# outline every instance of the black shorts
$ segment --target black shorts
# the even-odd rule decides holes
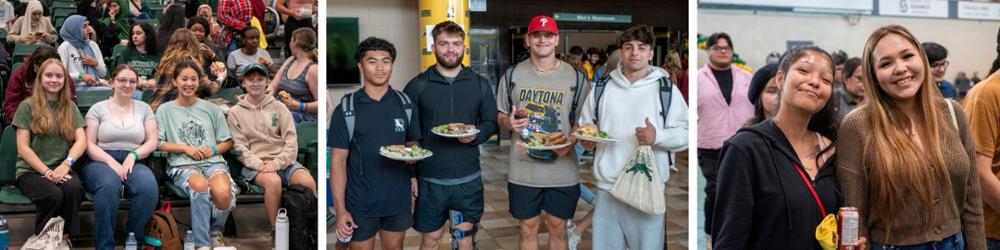
[[[456,185],[442,185],[431,183],[425,180],[418,178],[418,196],[414,216],[414,230],[423,233],[427,233],[434,232],[440,229],[448,219],[449,215],[449,210],[454,210],[462,213],[464,221],[475,223],[480,221],[484,210],[484,189],[481,177],[478,177],[470,181]]]
[[[373,237],[379,230],[383,230],[395,232],[403,232],[411,226],[413,222],[412,214],[408,213],[400,213],[402,214],[382,217],[375,217],[353,216],[353,219],[358,228],[355,228],[351,241],[355,242],[367,240]]]
[[[537,188],[524,186],[512,183],[508,183],[509,205],[509,210],[513,217],[519,220],[529,219],[539,215],[542,209],[549,214],[564,220],[568,220],[573,218],[580,194],[580,189],[578,184],[565,187]]]

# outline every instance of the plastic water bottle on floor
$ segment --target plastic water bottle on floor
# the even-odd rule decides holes
[[[283,208],[278,209],[278,214],[275,221],[275,250],[289,250],[289,233],[290,229],[289,220],[287,216],[287,211]]]
[[[129,235],[125,243],[125,250],[138,250],[138,244],[134,234],[134,232],[129,232]]]
[[[187,230],[185,240],[184,238],[183,249],[186,250],[195,250],[195,245],[193,237],[193,234],[191,230]]]
[[[0,215],[0,248],[6,248],[8,245],[9,238],[8,233],[8,227],[7,222],[4,216]]]

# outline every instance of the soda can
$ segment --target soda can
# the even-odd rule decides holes
[[[860,215],[858,209],[854,207],[841,207],[837,213],[838,229],[839,240],[838,245],[838,249],[843,249],[844,246],[851,246],[859,239],[859,231]]]

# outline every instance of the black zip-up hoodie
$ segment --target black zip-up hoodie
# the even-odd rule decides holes
[[[420,140],[421,146],[433,152],[433,156],[418,163],[417,176],[426,178],[451,179],[466,177],[480,170],[479,152],[478,145],[482,144],[498,131],[496,102],[494,92],[488,81],[470,69],[464,67],[451,84],[436,70],[435,66],[431,66],[424,72],[411,79],[403,91],[412,98],[420,113],[422,134],[426,135]],[[462,143],[456,138],[446,138],[432,133],[431,129],[438,125],[458,122],[475,125],[480,131],[475,141],[469,144]]]
[[[817,202],[796,168],[806,173],[787,138],[770,119],[750,127],[741,129],[724,144],[721,153],[717,196],[714,210],[713,241],[714,249],[821,249],[815,237],[815,229],[823,218]],[[842,202],[842,196],[837,185],[835,161],[835,156],[826,160],[812,182],[827,213],[835,213]]]

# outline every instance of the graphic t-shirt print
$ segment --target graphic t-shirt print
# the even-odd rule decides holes
[[[567,92],[556,89],[536,88],[521,88],[516,94],[516,101],[522,108],[518,111],[517,115],[522,116],[529,119],[529,124],[527,128],[529,138],[531,133],[549,133],[562,132],[560,119],[565,107],[564,102],[565,98],[572,98]],[[541,159],[554,159],[558,156],[550,151],[529,150],[529,156]]]
[[[182,142],[187,145],[196,146],[201,146],[205,144],[205,140],[207,132],[203,125],[192,120],[188,120],[190,121],[183,122],[178,129],[178,135]]]

